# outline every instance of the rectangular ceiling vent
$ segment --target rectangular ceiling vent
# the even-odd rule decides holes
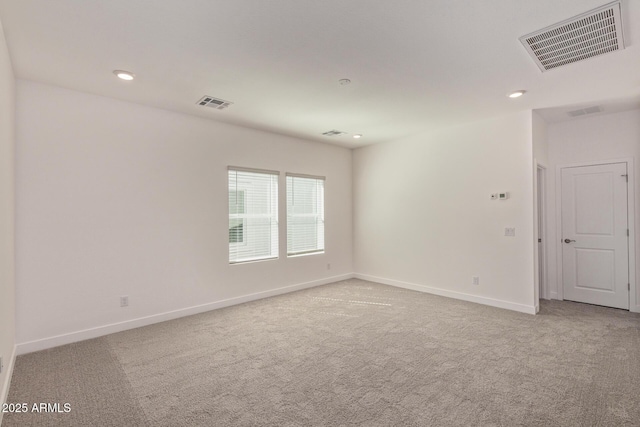
[[[216,109],[221,110],[225,109],[234,103],[226,101],[209,96],[205,96],[196,103],[199,105]]]
[[[576,117],[591,114],[598,113],[603,111],[601,107],[599,106],[595,106],[591,107],[575,110],[567,112],[567,114],[571,117]]]
[[[322,135],[327,136],[338,136],[343,135],[348,133],[346,132],[335,130],[331,130],[323,133],[322,134]]]
[[[623,33],[620,0],[598,8],[546,28],[521,37],[520,41],[543,72],[562,66],[615,51],[624,49]]]

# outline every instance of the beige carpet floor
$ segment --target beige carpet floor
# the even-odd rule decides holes
[[[58,402],[71,404],[71,413],[5,414],[2,426],[500,426],[640,426],[640,314],[570,302],[544,301],[537,317],[354,279],[120,333],[18,357],[7,402]]]

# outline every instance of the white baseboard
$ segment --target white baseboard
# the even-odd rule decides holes
[[[74,332],[18,344],[16,354],[20,355],[94,338],[110,334],[153,324],[217,309],[292,292],[343,280],[354,278],[353,274],[349,273],[317,280],[246,295],[185,308],[144,317]]]
[[[536,310],[535,306],[530,306],[442,289],[357,273],[349,273],[317,280],[237,297],[208,303],[130,320],[64,334],[32,341],[17,344],[12,361],[12,366],[16,356],[85,340],[178,318],[226,307],[283,294],[352,278],[360,279],[452,298],[535,315]]]
[[[361,279],[402,288],[409,289],[432,294],[481,304],[520,312],[530,314],[536,314],[536,307],[532,305],[531,306],[495,299],[468,294],[427,286],[373,276],[357,273],[353,277]]]
[[[0,390],[0,405],[7,402],[8,394],[16,359],[17,353],[17,347],[18,346],[14,345],[13,351],[10,357],[7,365],[5,365],[6,373],[5,380]],[[3,412],[0,409],[0,425],[2,425]]]

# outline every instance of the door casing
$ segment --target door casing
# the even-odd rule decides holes
[[[537,232],[534,237],[536,245],[536,253],[538,253],[538,258],[536,267],[538,274],[537,284],[539,291],[538,299],[536,303],[541,299],[550,299],[549,291],[548,287],[547,246],[548,245],[546,231],[547,224],[546,217],[546,184],[547,182],[546,167],[536,162],[536,193],[535,195],[537,204],[536,208],[537,216],[536,218]],[[542,238],[541,246],[537,244],[537,239]]]

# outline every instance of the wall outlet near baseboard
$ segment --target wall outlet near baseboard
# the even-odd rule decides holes
[[[120,299],[120,305],[121,307],[125,307],[129,306],[129,297],[127,296],[121,296]]]
[[[480,280],[479,276],[473,276],[472,279],[472,285],[479,285]]]

